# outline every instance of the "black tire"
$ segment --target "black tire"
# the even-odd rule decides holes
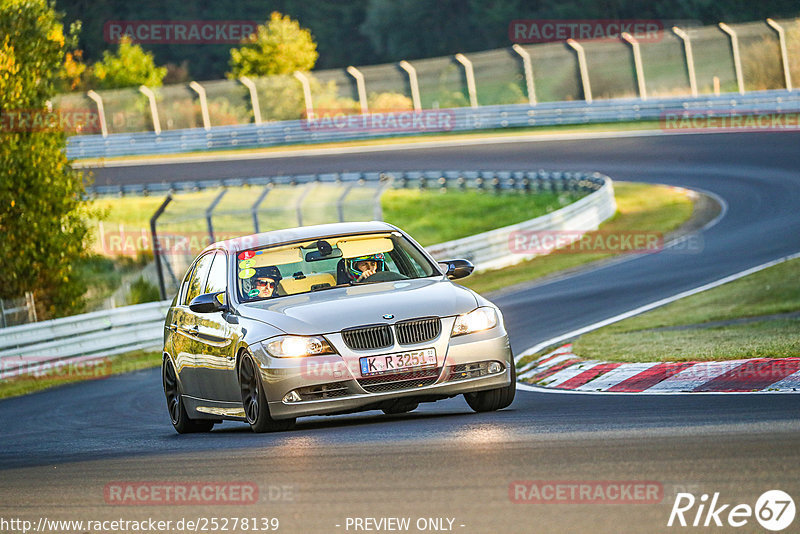
[[[388,415],[392,415],[406,413],[410,412],[414,410],[419,406],[419,402],[407,403],[402,403],[398,402],[390,406],[382,408],[383,412]]]
[[[166,399],[168,412],[173,426],[179,434],[206,432],[211,431],[215,421],[189,418],[182,400],[180,387],[174,367],[170,358],[165,356],[162,366],[162,383]]]
[[[516,370],[515,365],[511,362],[511,382],[509,386],[484,391],[472,392],[463,394],[470,408],[477,412],[485,412],[494,411],[508,407],[514,400],[516,388]]]
[[[250,424],[252,430],[257,433],[284,431],[293,427],[296,419],[273,420],[269,412],[269,408],[260,375],[257,371],[258,367],[249,353],[245,353],[242,357],[239,369],[239,380],[242,397],[243,406],[247,422]]]

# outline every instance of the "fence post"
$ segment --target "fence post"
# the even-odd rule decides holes
[[[28,322],[37,322],[38,320],[36,312],[35,305],[34,297],[32,292],[29,291],[25,293],[26,306],[28,317]]]
[[[344,211],[343,207],[345,199],[348,195],[356,183],[351,183],[346,185],[344,190],[342,194],[338,197],[337,202],[337,210],[339,222],[344,222]]]
[[[368,105],[365,84],[365,80],[363,75],[355,66],[348,66],[346,70],[356,81],[358,96],[361,109],[361,114],[364,115],[368,114]]]
[[[204,88],[196,81],[191,81],[189,85],[198,95],[200,101],[201,111],[204,129],[208,131],[211,127],[210,123],[209,112],[206,93]]]
[[[304,190],[299,197],[297,201],[295,206],[297,217],[298,223],[298,227],[303,226],[302,209],[302,205],[305,199],[311,191],[314,185],[314,182],[308,182],[306,185]]]
[[[673,33],[682,40],[684,47],[686,65],[689,79],[691,93],[694,98],[698,97],[698,93],[691,41],[689,34],[685,31],[675,25],[672,29]]]
[[[259,228],[258,214],[257,212],[260,205],[266,197],[274,185],[270,182],[264,189],[251,208],[251,210],[254,226],[254,233],[260,233]]]
[[[101,96],[93,90],[89,90],[86,95],[95,102],[98,110],[98,113],[102,136],[107,138],[108,134],[107,124],[104,111],[104,105]]]
[[[223,189],[211,203],[207,208],[205,213],[210,241],[212,244],[216,241],[215,239],[212,220],[214,210],[223,197],[227,193],[227,189],[223,188]]]
[[[573,39],[567,39],[566,43],[577,52],[579,66],[584,96],[584,100],[588,103],[592,103],[592,93],[585,53],[582,45]]]
[[[729,35],[730,39],[735,71],[739,93],[744,96],[745,90],[743,78],[740,54],[738,41],[738,37],[734,29],[728,25],[722,22],[721,21],[718,25],[722,31]]]
[[[309,120],[313,118],[313,103],[309,78],[303,73],[296,70],[293,74],[295,78],[299,80],[303,88],[304,98],[306,110],[306,118]]]
[[[5,309],[4,305],[3,300],[4,299],[0,298],[0,327],[4,328],[7,327],[6,319],[5,318]]]
[[[408,74],[412,100],[415,111],[422,111],[418,80],[416,69],[407,60],[401,60],[398,65]]]
[[[647,95],[645,79],[642,62],[640,46],[637,40],[628,32],[622,32],[621,37],[631,45],[633,54],[636,75],[638,87],[639,95],[642,100],[647,100]]]
[[[792,83],[788,57],[788,52],[787,48],[784,28],[771,18],[767,18],[766,23],[776,31],[778,35],[782,61],[785,81],[785,84],[787,91],[792,91]]]
[[[164,277],[160,258],[161,254],[161,248],[159,240],[158,241],[156,226],[157,220],[163,213],[168,205],[172,200],[172,195],[168,194],[165,199],[150,219],[150,227],[152,239],[154,259],[158,278],[161,300],[166,300],[166,294]]]
[[[260,105],[255,84],[252,79],[246,76],[239,77],[239,81],[248,88],[250,96],[252,109],[254,117],[254,124],[262,124],[262,119],[260,109]]]
[[[478,105],[474,72],[472,62],[467,57],[460,53],[454,55],[456,60],[464,66],[468,92],[470,101],[470,106],[477,109]]]
[[[520,55],[523,61],[523,66],[526,83],[528,97],[530,106],[533,106],[537,104],[535,90],[534,79],[530,55],[523,47],[518,44],[513,44],[512,49],[519,55]]]
[[[383,221],[383,216],[382,212],[381,199],[383,193],[391,184],[393,180],[393,176],[389,174],[381,174],[377,188],[373,198],[373,214],[374,220]]]
[[[143,85],[139,87],[140,92],[148,98],[152,119],[155,134],[158,135],[161,133],[161,129],[157,107],[155,93],[149,88]]]

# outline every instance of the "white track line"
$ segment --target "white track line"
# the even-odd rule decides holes
[[[553,345],[566,340],[600,328],[656,308],[675,301],[722,285],[792,259],[800,258],[800,251],[756,266],[703,285],[659,300],[578,329],[572,331],[539,343],[516,356],[515,361]]]

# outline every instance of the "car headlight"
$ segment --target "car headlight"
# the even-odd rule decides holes
[[[280,358],[293,358],[322,355],[327,354],[337,354],[326,339],[320,336],[297,336],[287,335],[285,336],[279,336],[263,342],[262,345],[270,355]]]
[[[488,307],[480,307],[466,314],[458,316],[454,324],[451,336],[455,336],[467,334],[490,329],[497,325],[497,314],[494,308]]]

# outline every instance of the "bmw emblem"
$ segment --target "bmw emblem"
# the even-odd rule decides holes
[[[393,319],[394,317],[394,315],[392,314],[384,314],[382,317],[387,320]]]

